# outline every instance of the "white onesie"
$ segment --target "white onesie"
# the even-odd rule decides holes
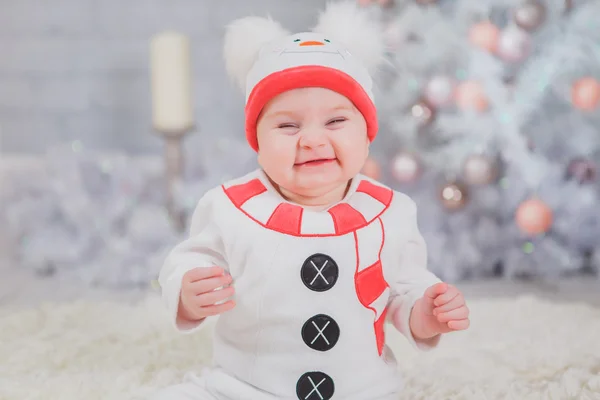
[[[411,308],[427,287],[441,281],[427,269],[426,246],[417,226],[416,204],[408,197],[362,175],[355,177],[344,199],[324,210],[316,211],[285,201],[274,188],[262,170],[258,170],[211,190],[200,200],[192,219],[190,237],[172,250],[161,271],[159,279],[167,307],[175,322],[183,274],[196,267],[222,266],[232,275],[235,292],[235,308],[217,317],[214,336],[214,362],[203,376],[188,375],[184,383],[162,390],[154,399],[180,399],[259,400],[290,399],[323,400],[331,399],[356,400],[397,399],[402,387],[395,357],[385,343],[384,324],[387,320],[418,349],[427,350],[437,345],[439,336],[427,342],[417,342],[411,335],[409,320]],[[179,331],[189,333],[201,328],[202,324],[183,326],[174,322]]]

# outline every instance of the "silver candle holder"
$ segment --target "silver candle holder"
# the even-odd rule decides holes
[[[185,164],[183,148],[183,140],[188,134],[192,132],[193,128],[188,129],[176,131],[158,131],[164,140],[165,147],[164,151],[165,180],[166,192],[166,208],[170,219],[175,229],[179,232],[183,232],[186,228],[186,216],[185,212],[179,205],[176,200],[177,186],[183,182]]]

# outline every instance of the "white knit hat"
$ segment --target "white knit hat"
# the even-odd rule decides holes
[[[320,16],[318,24],[309,32],[291,34],[270,18],[246,17],[233,21],[227,28],[224,48],[226,69],[245,92],[246,98],[246,137],[251,147],[257,152],[256,124],[264,105],[275,96],[292,89],[308,87],[321,87],[335,91],[351,100],[367,121],[367,135],[372,142],[378,131],[377,114],[373,97],[371,72],[381,63],[384,48],[378,24],[370,21],[367,15],[352,2],[330,4]]]

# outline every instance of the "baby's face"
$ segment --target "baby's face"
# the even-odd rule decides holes
[[[347,98],[331,90],[319,88],[302,88],[285,92],[271,100],[265,107],[257,124],[258,152],[258,161],[268,176],[278,185],[287,191],[302,196],[322,196],[344,185],[361,170],[368,155],[369,145],[366,122],[363,116]]]

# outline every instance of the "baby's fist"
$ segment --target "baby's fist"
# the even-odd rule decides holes
[[[470,312],[467,306],[463,295],[461,291],[453,285],[445,283],[438,283],[430,287],[426,290],[424,296],[425,302],[424,312],[434,317],[439,325],[441,333],[452,331],[464,330],[468,328],[470,324],[469,317]]]
[[[235,304],[233,300],[223,301],[234,295],[234,287],[228,286],[232,281],[232,277],[219,267],[209,267],[207,268],[196,268],[189,271],[183,276],[178,313],[178,318],[189,321],[199,321],[209,316],[217,315],[225,312],[233,308]]]

